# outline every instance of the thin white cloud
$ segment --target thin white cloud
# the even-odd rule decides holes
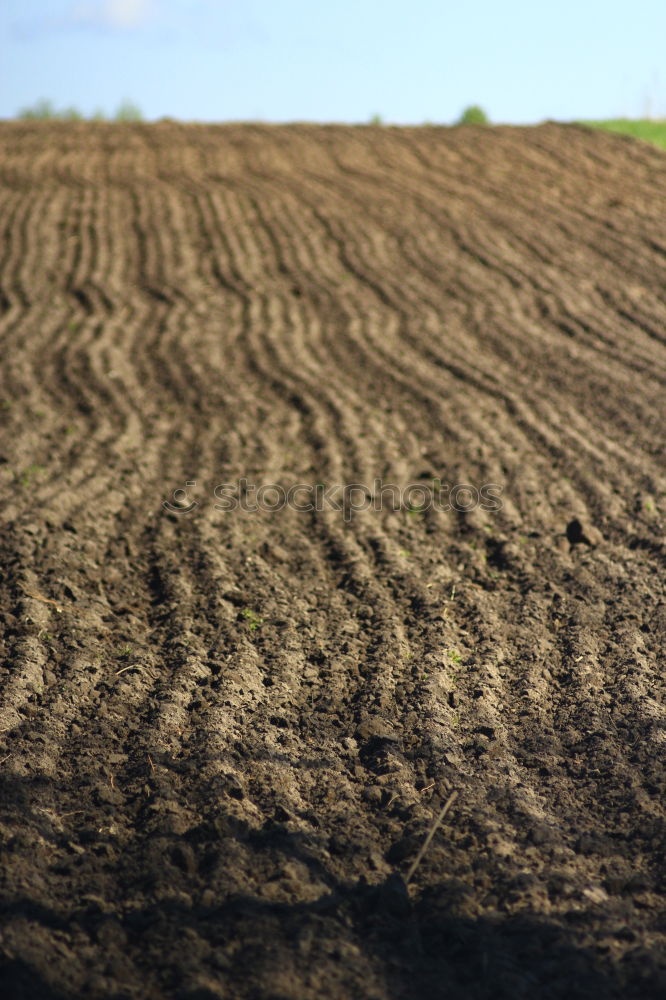
[[[155,0],[88,0],[74,4],[70,10],[68,20],[72,23],[84,25],[122,29],[129,29],[138,27],[150,20],[154,16],[156,5]]]
[[[220,45],[249,35],[263,37],[262,31],[251,16],[248,8],[248,0],[52,0],[53,5],[49,14],[36,17],[35,13],[17,17],[11,25],[12,36],[19,41],[28,42],[40,37],[76,31],[122,34],[147,28],[155,29],[159,32],[155,37],[164,42],[181,41],[195,39],[201,45]],[[0,0],[0,5],[7,0]]]

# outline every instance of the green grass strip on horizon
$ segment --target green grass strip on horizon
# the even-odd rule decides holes
[[[628,135],[641,140],[648,141],[666,150],[666,120],[654,120],[646,119],[640,120],[624,119],[623,118],[599,121],[583,120],[580,124],[609,131]]]

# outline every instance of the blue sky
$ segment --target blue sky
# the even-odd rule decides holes
[[[148,119],[164,116],[198,120],[261,119],[268,120],[366,121],[375,112],[391,123],[450,122],[469,104],[480,103],[494,121],[521,123],[553,118],[666,116],[666,1],[657,0],[478,0],[473,4],[432,0],[215,0],[2,0],[0,7],[0,117],[13,117],[17,110],[46,96],[58,107],[76,106],[86,114],[100,108],[111,113],[125,97],[135,101]]]

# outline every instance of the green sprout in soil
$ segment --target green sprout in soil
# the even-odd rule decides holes
[[[249,629],[252,631],[256,631],[263,623],[263,619],[250,608],[244,608],[241,613],[242,617],[247,621]]]
[[[17,477],[20,484],[23,488],[28,488],[37,475],[44,470],[43,466],[36,464],[31,464],[23,470],[23,472]]]

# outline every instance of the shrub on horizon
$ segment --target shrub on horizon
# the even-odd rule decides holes
[[[138,106],[129,100],[124,100],[117,110],[115,116],[115,120],[119,122],[137,122],[142,121],[143,118],[142,113]]]
[[[458,120],[457,124],[464,124],[485,125],[489,124],[489,119],[485,111],[478,105],[471,105],[464,110]]]
[[[52,102],[46,99],[40,99],[31,107],[24,108],[19,111],[17,117],[24,120],[47,120],[55,117],[56,113]]]

